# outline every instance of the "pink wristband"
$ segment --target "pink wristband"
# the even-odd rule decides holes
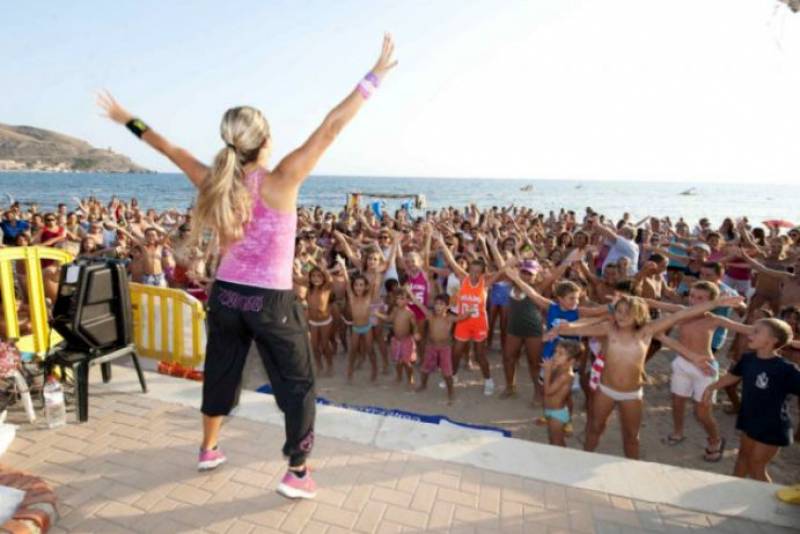
[[[369,99],[371,95],[371,91],[363,81],[361,81],[357,86],[358,91],[365,100]]]

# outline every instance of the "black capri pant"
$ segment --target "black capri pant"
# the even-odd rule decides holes
[[[282,453],[289,458],[291,467],[302,465],[313,447],[315,410],[315,385],[305,313],[292,290],[277,290],[260,288],[221,281],[215,281],[209,298],[208,333],[203,388],[202,413],[209,416],[228,415],[234,406],[248,352],[254,340],[271,384],[277,404],[284,414],[286,439]]]

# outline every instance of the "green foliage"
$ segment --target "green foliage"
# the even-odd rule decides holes
[[[74,158],[72,164],[72,168],[75,170],[89,170],[95,168],[98,162],[94,159],[88,158]]]

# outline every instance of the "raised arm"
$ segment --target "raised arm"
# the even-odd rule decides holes
[[[145,244],[143,237],[137,236],[130,232],[125,228],[121,226],[115,225],[115,227],[129,238],[135,244],[140,246]]]
[[[97,103],[104,111],[107,117],[120,124],[125,125],[131,124],[134,129],[138,131],[137,135],[150,146],[168,158],[185,173],[195,186],[199,187],[209,171],[208,167],[203,164],[185,149],[172,145],[169,141],[126,110],[116,101],[108,91],[97,95]]]
[[[716,325],[723,328],[728,329],[740,334],[747,335],[751,334],[755,330],[755,326],[751,324],[747,324],[732,320],[726,317],[713,314],[712,317]]]
[[[567,269],[574,263],[579,261],[578,249],[574,249],[550,274],[543,284],[545,287],[549,287],[563,277]]]
[[[788,279],[792,278],[796,275],[790,272],[771,269],[767,267],[750,256],[743,250],[741,250],[741,255],[754,270],[769,276]]]
[[[355,255],[353,250],[348,242],[346,238],[342,233],[338,231],[334,231],[333,235],[337,242],[341,244],[344,254],[351,262],[355,266],[357,266],[361,259],[360,256]]]
[[[546,333],[543,339],[548,340],[552,340],[559,336],[575,336],[598,337],[603,337],[608,335],[609,325],[609,319],[608,314],[602,316],[592,317],[572,322],[562,322],[558,323]]]
[[[671,313],[677,312],[686,309],[686,306],[679,304],[670,303],[648,298],[642,297],[649,307],[665,311]]]
[[[429,270],[431,265],[430,258],[431,247],[432,231],[433,231],[432,227],[429,223],[425,223],[423,227],[424,231],[424,240],[422,252],[423,269],[427,271]]]
[[[690,307],[684,309],[649,323],[642,328],[642,335],[654,336],[667,331],[678,323],[682,321],[696,317],[719,307],[735,307],[742,303],[744,299],[739,296],[734,297],[725,297]]]
[[[464,279],[468,276],[468,272],[461,267],[456,261],[452,253],[441,235],[439,233],[436,237],[437,244],[441,247],[446,261],[452,270],[460,279]]]
[[[506,264],[505,259],[498,249],[496,239],[490,237],[487,241],[491,256],[496,264],[499,271],[505,270]]]
[[[532,287],[523,281],[515,270],[511,268],[506,268],[504,272],[509,279],[513,282],[540,308],[545,309],[552,305],[553,301],[541,295]]]
[[[392,244],[390,248],[389,255],[384,264],[383,272],[385,272],[393,265],[397,265],[402,258],[402,252],[401,243],[403,235],[401,232],[393,231],[391,235],[393,239]]]
[[[618,235],[615,230],[612,229],[604,224],[600,223],[596,218],[595,221],[594,228],[602,234],[607,238],[613,242],[614,242],[618,239]]]
[[[354,295],[350,281],[350,277],[343,258],[340,255],[337,259],[337,262],[342,270],[342,275],[344,279],[347,297],[349,302],[352,303],[354,299]]]
[[[304,144],[286,156],[277,166],[274,174],[288,187],[298,188],[316,165],[320,158],[344,128],[362,107],[372,87],[376,87],[385,76],[397,63],[393,56],[395,46],[391,35],[385,34],[380,55],[375,65],[367,76],[345,99],[329,112],[321,124],[311,135]]]

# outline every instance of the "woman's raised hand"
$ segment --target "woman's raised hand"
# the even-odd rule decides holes
[[[388,72],[397,65],[398,61],[393,57],[395,45],[393,38],[388,32],[384,36],[381,53],[372,71],[378,78],[383,79]]]
[[[134,117],[120,105],[107,90],[106,90],[97,94],[96,102],[103,111],[103,115],[120,124],[125,124],[131,120]]]

